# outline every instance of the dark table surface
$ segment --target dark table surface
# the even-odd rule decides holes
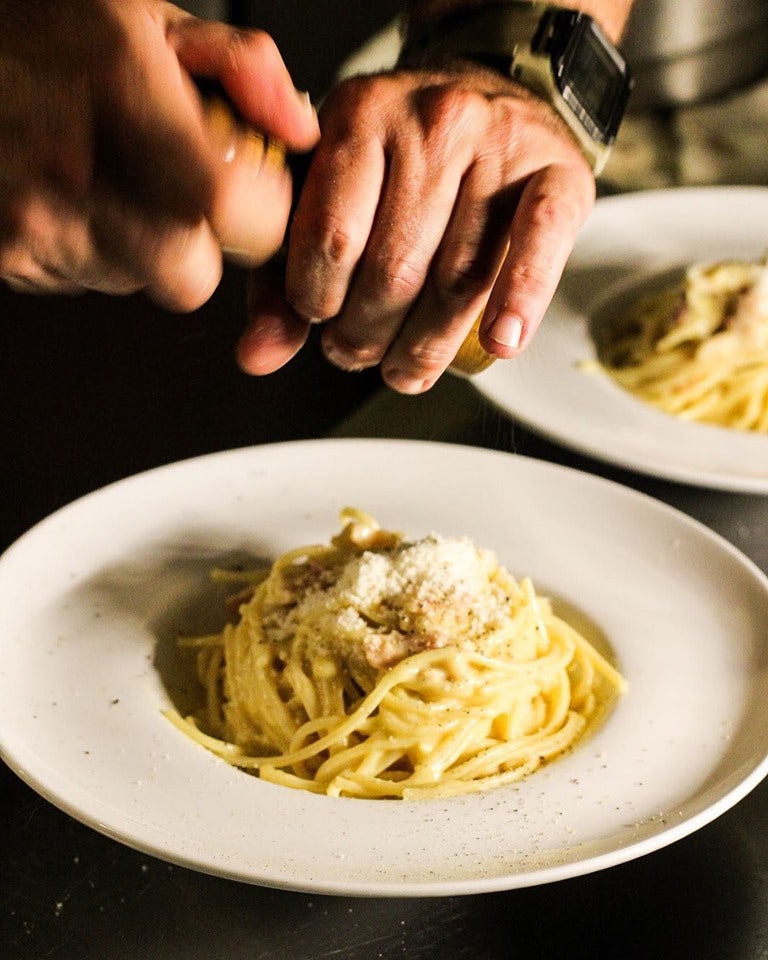
[[[696,958],[762,960],[768,955],[768,781],[705,829],[656,853],[597,874],[509,893],[426,899],[346,899],[269,890],[200,874],[131,850],[81,824],[37,795],[6,767],[0,767],[0,955],[8,960],[182,958],[308,958],[450,960],[454,958]],[[347,376],[325,365],[314,343],[280,374],[256,381],[235,370],[231,348],[242,322],[243,275],[231,270],[208,306],[188,317],[168,316],[138,297],[120,301],[93,295],[78,300],[28,299],[0,290],[0,383],[4,457],[0,527],[3,548],[49,511],[112,480],[171,460],[234,446],[311,436],[390,436],[474,444],[521,453],[585,469],[641,489],[689,513],[724,535],[768,572],[768,498],[688,487],[617,470],[537,438],[491,409],[468,382],[447,376],[426,396],[405,399],[381,387],[377,375]]]
[[[502,958],[765,960],[768,956],[768,781],[706,828],[652,855],[588,876],[513,892],[428,899],[349,899],[276,891],[211,877],[140,854],[84,826],[39,797],[5,766],[0,766],[0,956],[9,960],[199,960],[246,960],[332,958],[339,960],[496,960]],[[723,534],[768,573],[768,497],[717,492],[642,477],[584,458],[527,433],[489,408],[467,382],[448,377],[423,398],[400,398],[381,388],[377,374],[344,375],[324,363],[314,342],[281,373],[258,381],[242,376],[233,365],[232,347],[243,321],[244,275],[230,268],[210,304],[188,317],[170,316],[138,297],[115,299],[91,295],[76,300],[28,299],[0,290],[0,550],[54,509],[113,480],[184,457],[249,444],[325,435],[414,437],[505,449],[575,466],[635,487],[678,507]],[[297,3],[267,4],[273,33],[294,37],[289,27]],[[305,87],[328,80],[303,47],[293,46],[294,69],[305,59]],[[329,23],[322,22],[313,37],[316,47]]]

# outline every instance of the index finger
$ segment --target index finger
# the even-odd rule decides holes
[[[586,166],[549,166],[530,178],[523,191],[512,224],[509,249],[488,301],[479,333],[481,345],[489,353],[500,358],[510,358],[522,352],[531,341],[549,305],[574,245],[577,233],[592,207],[595,193],[594,179]]]

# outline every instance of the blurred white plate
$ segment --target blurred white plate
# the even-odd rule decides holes
[[[742,798],[766,773],[768,746],[768,580],[732,546],[677,511],[619,485],[558,466],[492,451],[418,442],[337,439],[266,446],[213,455],[141,474],[77,501],[32,529],[0,558],[0,751],[11,767],[40,793],[81,821],[140,850],[198,870],[265,885],[336,894],[393,896],[459,894],[527,886],[586,873],[648,853],[701,827]],[[300,543],[327,540],[344,505],[357,505],[407,534],[466,534],[495,551],[513,573],[531,576],[542,592],[569,601],[584,624],[607,637],[632,688],[598,733],[578,749],[520,784],[471,797],[408,803],[319,797],[268,784],[230,767],[181,734],[161,713],[184,678],[174,661],[176,632],[206,628],[221,612],[207,580],[210,566],[236,554],[274,555]]]
[[[768,436],[751,434],[701,424],[687,423],[650,407],[601,374],[582,370],[580,364],[597,358],[589,324],[606,303],[649,281],[695,262],[727,258],[756,258],[768,251],[768,188],[756,187],[672,188],[600,199],[579,236],[556,295],[531,347],[515,361],[495,364],[472,381],[485,396],[507,414],[550,439],[604,461],[647,474],[697,485],[746,492],[768,492]]]

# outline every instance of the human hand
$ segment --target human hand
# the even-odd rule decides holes
[[[484,350],[498,358],[514,357],[529,344],[555,290],[578,231],[594,203],[594,178],[573,137],[548,105],[517,84],[481,67],[465,65],[449,71],[400,71],[344,81],[330,94],[321,111],[322,139],[315,152],[290,230],[284,299],[275,287],[252,298],[250,323],[238,347],[239,364],[250,373],[267,373],[285,363],[304,342],[310,322],[323,321],[322,344],[328,359],[344,369],[363,369],[380,363],[384,381],[404,394],[426,391],[448,367],[476,319],[484,311],[479,337]]]
[[[206,111],[192,78],[201,75],[217,80],[245,122],[296,151],[312,148],[318,136],[317,118],[307,100],[296,92],[276,47],[266,34],[198,20],[161,0],[0,0],[0,274],[15,290],[72,294],[89,288],[120,295],[142,289],[168,309],[192,310],[209,298],[221,276],[223,247],[249,263],[261,263],[275,252],[282,242],[291,203],[291,176],[262,140]]]

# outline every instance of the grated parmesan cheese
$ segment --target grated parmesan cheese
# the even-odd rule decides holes
[[[510,621],[520,600],[519,586],[498,564],[493,552],[478,548],[467,537],[451,538],[431,534],[417,541],[402,541],[385,550],[367,550],[345,563],[332,583],[313,583],[290,607],[281,609],[265,626],[265,637],[273,642],[302,641],[309,655],[337,655],[347,660],[358,659],[361,666],[378,670],[389,668],[411,653],[451,645],[497,653],[509,631]]]

